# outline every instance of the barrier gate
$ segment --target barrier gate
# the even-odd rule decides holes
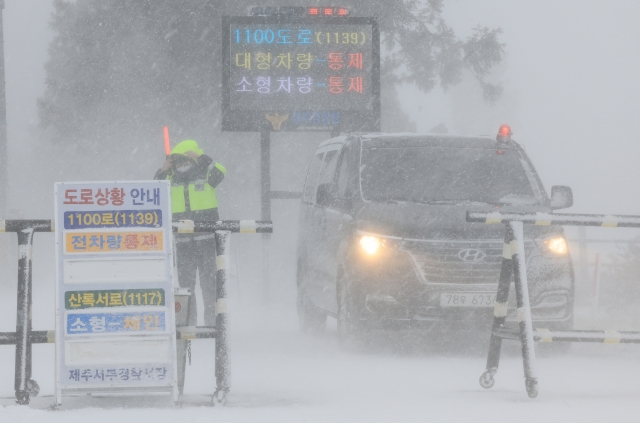
[[[501,269],[494,311],[494,317],[486,368],[479,381],[482,388],[489,389],[495,384],[494,377],[498,370],[501,348],[503,339],[519,340],[521,344],[526,390],[530,399],[538,396],[538,382],[534,342],[590,342],[613,343],[640,343],[640,332],[588,330],[552,330],[539,328],[533,331],[529,299],[529,292],[527,279],[523,228],[523,224],[544,225],[587,226],[640,228],[640,216],[571,214],[529,213],[472,212],[468,211],[466,215],[467,222],[491,224],[504,224],[506,228]],[[507,304],[512,275],[514,280],[519,328],[514,330],[505,327],[507,312]]]
[[[29,404],[31,396],[37,396],[39,389],[37,382],[32,379],[32,345],[40,343],[55,343],[55,331],[32,331],[32,253],[33,237],[35,232],[55,232],[54,220],[0,220],[0,232],[17,232],[19,248],[16,332],[0,332],[0,345],[16,345],[15,364],[15,393],[17,403],[23,405]],[[252,234],[261,233],[273,233],[272,222],[268,221],[238,220],[213,222],[209,221],[195,221],[184,220],[172,223],[174,233],[215,233],[216,242],[217,286],[216,327],[200,327],[178,326],[176,330],[176,339],[181,340],[215,338],[215,367],[216,389],[213,395],[213,403],[223,404],[229,391],[229,360],[227,340],[226,275],[226,265],[228,261],[227,244],[230,233]],[[184,363],[178,363],[178,382],[184,384]],[[184,361],[185,357],[184,350],[177,355]],[[183,296],[185,292],[177,292],[178,301]],[[180,394],[183,386],[179,386]]]

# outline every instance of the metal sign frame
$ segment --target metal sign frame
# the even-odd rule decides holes
[[[222,131],[255,132],[267,130],[280,131],[365,132],[380,132],[380,34],[377,20],[369,17],[305,17],[289,15],[271,16],[223,16],[222,21],[223,65],[222,82]],[[360,110],[297,110],[294,104],[284,109],[231,110],[231,87],[230,83],[231,63],[230,56],[231,46],[230,31],[233,24],[246,25],[250,24],[279,25],[285,24],[298,25],[371,25],[372,35],[372,65],[371,69],[372,87],[372,110]],[[322,113],[340,113],[339,123],[335,125],[335,120],[329,119],[315,126],[296,124],[290,117],[297,112],[310,113],[312,119]]]
[[[32,344],[56,343],[56,330],[34,331],[31,323],[32,309],[32,257],[31,253],[34,232],[55,232],[55,220],[0,220],[0,232],[17,232],[19,246],[16,324],[16,332],[0,332],[0,345],[15,345],[16,358],[15,375],[15,392],[17,403],[23,405],[29,404],[31,396],[36,397],[40,390],[37,382],[32,379]],[[188,233],[216,233],[217,276],[216,327],[195,327],[181,326],[176,328],[176,341],[182,344],[178,349],[182,372],[178,369],[178,386],[180,390],[184,385],[184,362],[186,358],[184,348],[186,340],[216,338],[215,366],[216,372],[216,390],[213,396],[213,404],[223,404],[229,391],[229,357],[226,340],[227,327],[226,286],[226,265],[229,261],[228,248],[229,233],[252,234],[272,233],[272,222],[266,222],[248,220],[234,221],[181,221],[173,222],[172,227],[173,232]],[[175,297],[182,308],[181,312],[176,313],[178,324],[185,325],[190,294],[189,290],[178,289]],[[54,403],[49,409],[57,409],[59,403]]]
[[[171,394],[173,401],[178,401],[175,308],[174,303],[172,221],[169,181],[120,181],[116,182],[76,182],[55,184],[56,262],[56,404],[62,404],[62,396],[96,392],[127,394],[142,394],[150,392],[163,392]]]

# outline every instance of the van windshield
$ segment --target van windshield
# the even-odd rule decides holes
[[[371,148],[362,150],[361,179],[362,195],[365,200],[388,202],[413,202],[433,204],[453,204],[479,202],[500,205],[537,205],[540,201],[534,190],[535,181],[531,180],[525,169],[526,164],[517,151],[469,148],[412,147],[410,148]]]

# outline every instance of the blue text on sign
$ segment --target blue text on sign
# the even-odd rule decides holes
[[[94,334],[126,332],[136,333],[149,332],[161,332],[165,331],[165,312],[131,312],[129,313],[101,313],[89,314],[71,313],[67,315],[66,324],[67,334],[71,335]]]

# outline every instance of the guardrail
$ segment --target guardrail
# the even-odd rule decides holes
[[[475,212],[468,211],[466,215],[467,222],[491,224],[504,224],[506,228],[503,251],[503,256],[494,311],[494,317],[486,368],[479,381],[482,387],[488,389],[494,386],[495,382],[494,378],[499,366],[501,348],[503,339],[519,340],[521,344],[526,390],[530,398],[535,398],[539,393],[534,342],[552,342],[557,341],[574,342],[631,343],[640,343],[640,332],[634,332],[579,330],[569,330],[565,331],[542,329],[533,330],[529,298],[529,292],[527,279],[523,228],[523,224],[544,225],[586,226],[640,228],[640,216],[603,215],[574,214]],[[504,326],[507,314],[507,303],[512,275],[514,280],[519,330],[512,330]]]
[[[0,220],[0,232],[17,232],[19,245],[16,332],[8,332],[0,333],[0,345],[16,345],[15,364],[15,388],[17,404],[29,404],[31,395],[36,396],[39,391],[39,386],[32,378],[32,344],[41,343],[55,343],[55,331],[32,331],[32,256],[33,236],[35,232],[55,232],[55,223],[51,220]],[[216,387],[213,397],[215,403],[223,403],[229,391],[229,363],[227,337],[226,270],[229,257],[226,250],[227,242],[230,233],[252,234],[261,233],[273,233],[272,221],[239,220],[220,221],[193,221],[185,220],[173,222],[173,231],[179,233],[193,233],[204,232],[215,233],[217,274],[216,327],[177,327],[177,339],[193,339],[216,338],[215,365]]]

